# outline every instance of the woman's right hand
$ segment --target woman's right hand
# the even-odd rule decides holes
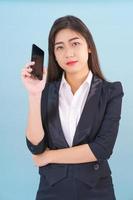
[[[44,68],[43,77],[43,79],[41,80],[35,79],[31,74],[32,69],[31,66],[32,66],[36,63],[34,62],[29,62],[29,64],[28,62],[22,70],[21,75],[21,77],[22,81],[25,87],[28,91],[29,95],[39,95],[41,94],[43,89],[44,89],[46,81],[47,72],[46,68]]]

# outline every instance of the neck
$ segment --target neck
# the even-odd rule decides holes
[[[88,75],[89,71],[89,68],[84,69],[86,70],[81,71],[78,73],[73,73],[75,74],[70,73],[66,73],[65,77],[70,86],[73,93],[73,95],[76,91],[84,81]]]

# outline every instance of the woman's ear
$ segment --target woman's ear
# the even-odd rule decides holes
[[[89,55],[91,52],[90,47],[88,50]]]

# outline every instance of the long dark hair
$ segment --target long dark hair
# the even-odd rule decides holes
[[[86,25],[78,18],[74,16],[68,15],[57,19],[54,23],[51,29],[49,34],[48,45],[48,54],[49,54],[48,58],[48,62],[47,81],[45,82],[50,82],[59,80],[62,76],[63,71],[64,71],[58,64],[55,58],[54,51],[55,36],[60,30],[65,29],[67,28],[75,31],[81,34],[85,39],[87,43],[88,47],[91,51],[88,61],[88,66],[91,71],[96,75],[103,80],[105,80],[105,79],[101,70],[98,58],[96,47],[94,41],[90,32]]]

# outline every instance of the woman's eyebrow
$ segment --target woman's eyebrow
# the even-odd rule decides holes
[[[74,40],[77,39],[81,39],[77,37],[73,37],[75,38],[72,38],[68,40],[69,42]],[[64,44],[64,42],[60,41],[61,42],[56,42],[55,45],[62,44]]]
[[[71,41],[77,39],[81,39],[77,37],[75,37],[68,40]]]

